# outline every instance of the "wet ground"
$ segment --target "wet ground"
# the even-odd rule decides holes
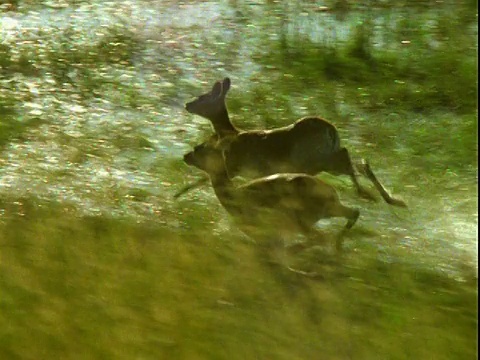
[[[444,1],[402,2],[402,6],[384,1],[373,7],[355,1],[342,10],[347,2],[205,1],[117,1],[113,2],[51,1],[40,3],[23,1],[11,6],[0,5],[0,291],[0,357],[15,359],[61,358],[276,359],[329,359],[433,359],[474,358],[477,335],[478,223],[476,72],[477,35],[476,5]],[[328,247],[315,247],[295,258],[295,265],[321,273],[317,280],[298,277],[264,262],[255,245],[240,233],[206,184],[174,201],[174,194],[202,175],[184,164],[181,156],[213,133],[209,121],[187,113],[183,106],[227,75],[233,80],[227,103],[233,123],[244,130],[286,126],[302,116],[319,115],[334,123],[353,159],[366,158],[385,187],[408,203],[408,210],[358,198],[349,178],[324,174],[318,175],[336,187],[343,202],[361,209],[360,219],[346,236],[344,253],[338,256]],[[319,229],[334,236],[344,225],[344,219],[320,220]],[[360,181],[374,191],[366,178]]]

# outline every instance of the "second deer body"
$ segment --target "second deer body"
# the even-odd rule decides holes
[[[333,187],[314,177],[304,174],[278,174],[256,179],[238,187],[234,185],[227,173],[222,152],[219,148],[210,144],[201,144],[184,156],[185,162],[206,172],[209,176],[216,195],[222,205],[236,220],[241,230],[251,237],[257,240],[265,239],[265,234],[273,234],[275,241],[282,232],[299,232],[306,236],[308,243],[314,242],[314,238],[318,235],[314,228],[315,223],[321,219],[335,217],[346,217],[348,221],[345,228],[350,229],[355,223],[360,215],[358,210],[344,206],[340,201],[337,193]],[[337,249],[341,244],[341,236],[337,240]]]

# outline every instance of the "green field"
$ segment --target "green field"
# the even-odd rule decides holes
[[[73,1],[11,1],[0,3],[0,325],[0,359],[477,359],[478,294],[477,79],[477,3],[472,1],[383,1],[379,2],[313,1],[131,1],[103,2]],[[406,210],[357,198],[349,178],[319,175],[337,188],[343,202],[361,209],[359,221],[346,236],[344,253],[336,254],[331,246],[317,246],[291,259],[295,267],[321,274],[320,278],[308,279],[266,262],[255,243],[242,234],[218,202],[209,186],[194,190],[175,201],[172,196],[185,185],[199,178],[202,173],[183,164],[182,155],[213,133],[208,121],[187,113],[183,106],[227,75],[233,80],[227,103],[233,122],[242,129],[270,128],[288,124],[302,116],[319,115],[337,125],[343,143],[355,159],[367,158],[378,177],[410,206]],[[341,230],[344,220],[320,221],[319,228],[332,237]]]

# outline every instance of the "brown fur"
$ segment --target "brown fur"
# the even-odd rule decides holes
[[[233,178],[238,175],[254,178],[277,173],[304,173],[312,175],[325,171],[335,174],[344,174],[350,176],[359,194],[367,199],[375,199],[372,195],[359,184],[347,149],[341,147],[337,129],[330,122],[318,117],[305,117],[288,126],[267,130],[240,131],[231,123],[225,101],[225,97],[231,86],[230,79],[226,78],[221,82],[216,82],[211,91],[186,104],[186,111],[204,117],[211,122],[216,133],[207,143],[227,140],[229,145],[224,152],[226,166],[229,176]],[[395,199],[386,191],[379,192],[387,203],[399,206],[406,206],[402,200]],[[377,189],[384,188],[378,181],[375,185]]]
[[[285,230],[291,232],[300,232],[307,236],[311,235],[314,224],[322,218],[343,217],[348,218],[347,229],[351,228],[355,223],[359,215],[359,211],[342,205],[334,188],[317,178],[304,174],[277,174],[257,179],[238,187],[233,184],[228,175],[225,166],[222,151],[214,146],[207,144],[201,144],[192,151],[184,156],[185,162],[208,173],[217,197],[223,206],[237,221],[243,231],[251,236],[251,229],[273,229],[277,231]]]

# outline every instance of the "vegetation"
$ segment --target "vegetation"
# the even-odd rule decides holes
[[[84,358],[226,358],[243,359],[252,357],[281,359],[322,357],[326,359],[379,357],[392,359],[429,358],[433,355],[438,359],[473,358],[476,353],[476,298],[474,277],[461,283],[425,269],[384,261],[367,254],[369,249],[336,261],[319,250],[308,254],[325,277],[321,281],[289,276],[278,269],[272,271],[256,259],[255,247],[232,235],[222,238],[208,235],[213,229],[211,224],[195,224],[195,232],[179,231],[151,223],[138,225],[119,220],[95,217],[78,218],[62,205],[18,203],[10,207],[0,226],[2,251],[0,257],[1,288],[0,317],[4,325],[0,331],[0,354],[5,358],[65,357]]]
[[[221,359],[225,358],[322,359],[432,359],[474,358],[477,351],[477,263],[476,252],[477,204],[477,4],[473,2],[402,1],[362,2],[328,1],[325,8],[311,1],[151,2],[13,1],[0,5],[0,323],[0,359],[71,358]],[[320,115],[334,122],[353,157],[368,157],[378,176],[410,205],[408,212],[392,211],[382,203],[370,203],[357,198],[348,180],[321,175],[337,188],[344,202],[362,208],[359,221],[345,240],[345,253],[337,257],[329,246],[316,247],[291,260],[296,267],[324,274],[321,280],[298,277],[263,261],[254,244],[236,229],[208,187],[174,202],[173,193],[199,174],[182,163],[181,156],[212,133],[208,121],[188,115],[182,106],[226,75],[231,77],[233,86],[226,100],[234,123],[244,129],[280,126],[306,115]],[[337,233],[340,222],[319,223],[322,232]]]

